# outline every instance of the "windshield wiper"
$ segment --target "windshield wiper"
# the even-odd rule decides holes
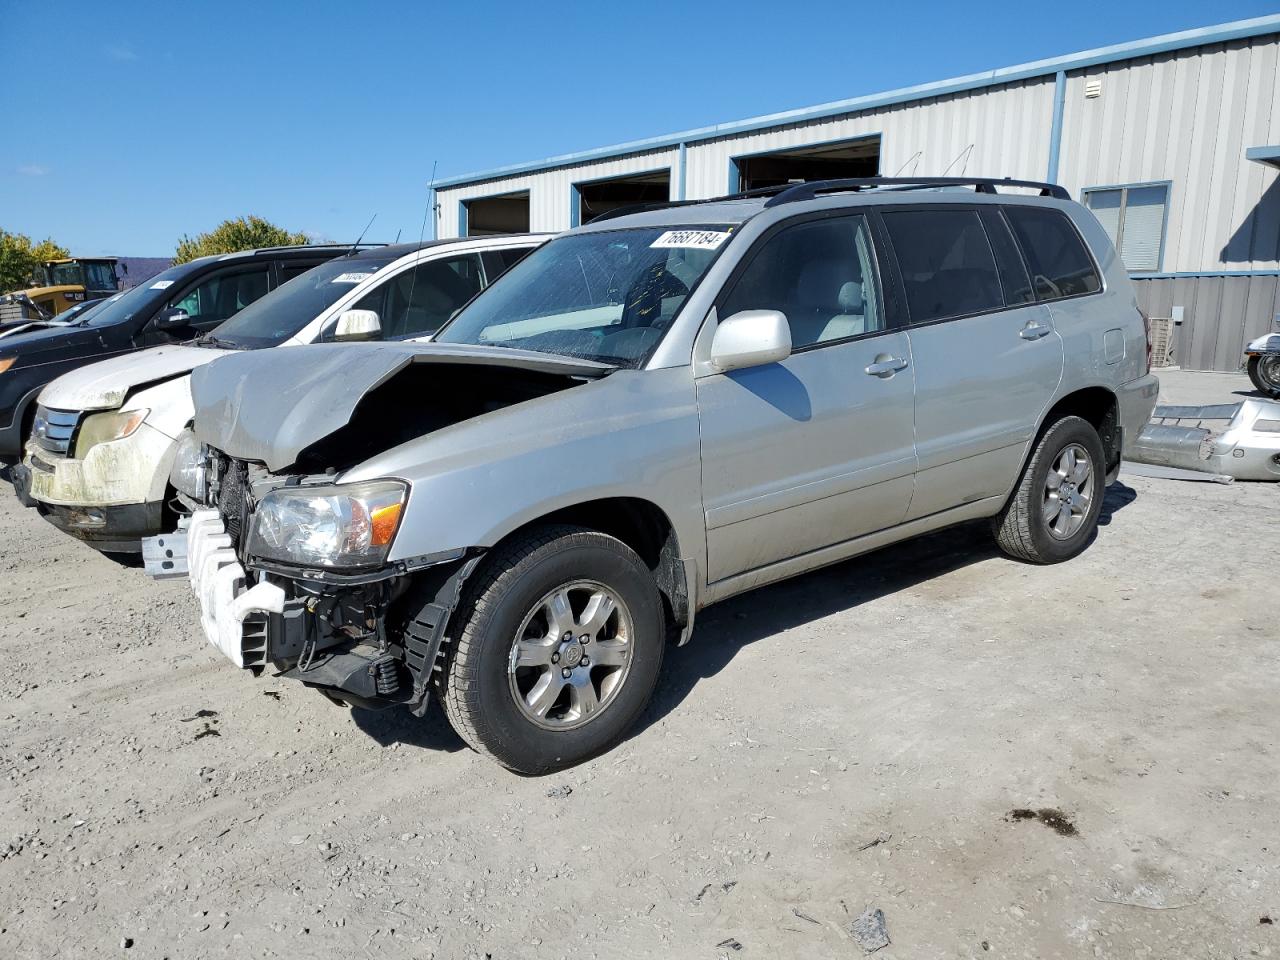
[[[238,345],[235,342],[218,337],[212,334],[205,334],[195,340],[195,344],[199,346],[210,346],[225,349],[237,349]]]

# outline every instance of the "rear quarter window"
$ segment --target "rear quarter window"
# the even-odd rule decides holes
[[[1099,292],[1102,285],[1094,263],[1079,233],[1066,215],[1056,210],[1035,207],[1007,206],[1005,212],[1011,228],[1022,250],[1031,275],[1037,298],[1042,301],[1060,299]]]

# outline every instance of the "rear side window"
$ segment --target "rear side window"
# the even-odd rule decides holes
[[[1023,251],[1038,299],[1042,301],[1059,299],[1098,292],[1101,288],[1101,280],[1082,240],[1067,216],[1056,210],[1033,207],[1009,206],[1004,209],[1010,225]]]
[[[886,212],[884,218],[899,265],[912,323],[918,324],[1001,309],[1005,306],[1001,282],[992,248],[977,211],[957,209],[923,209]]]

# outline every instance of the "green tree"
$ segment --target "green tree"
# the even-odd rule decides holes
[[[28,236],[18,233],[10,233],[0,228],[0,293],[6,293],[26,288],[34,269],[45,260],[69,257],[69,252],[50,239],[35,243]]]
[[[203,256],[236,252],[263,247],[293,245],[308,243],[309,239],[305,233],[288,231],[261,218],[251,215],[225,221],[209,232],[198,234],[193,238],[185,235],[178,242],[174,261],[175,265]]]

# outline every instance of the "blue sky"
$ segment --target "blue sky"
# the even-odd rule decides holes
[[[0,0],[0,36],[5,38],[5,80],[0,85],[0,227],[42,237],[50,235],[81,255],[169,256],[181,234],[206,230],[228,217],[251,213],[327,239],[352,240],[375,213],[370,240],[417,237],[433,161],[442,177],[939,79],[1153,35],[1277,12],[1280,3],[1188,0],[1053,3],[999,2],[642,2],[434,3],[221,2],[105,3]],[[51,26],[66,28],[52,43],[41,36]]]

